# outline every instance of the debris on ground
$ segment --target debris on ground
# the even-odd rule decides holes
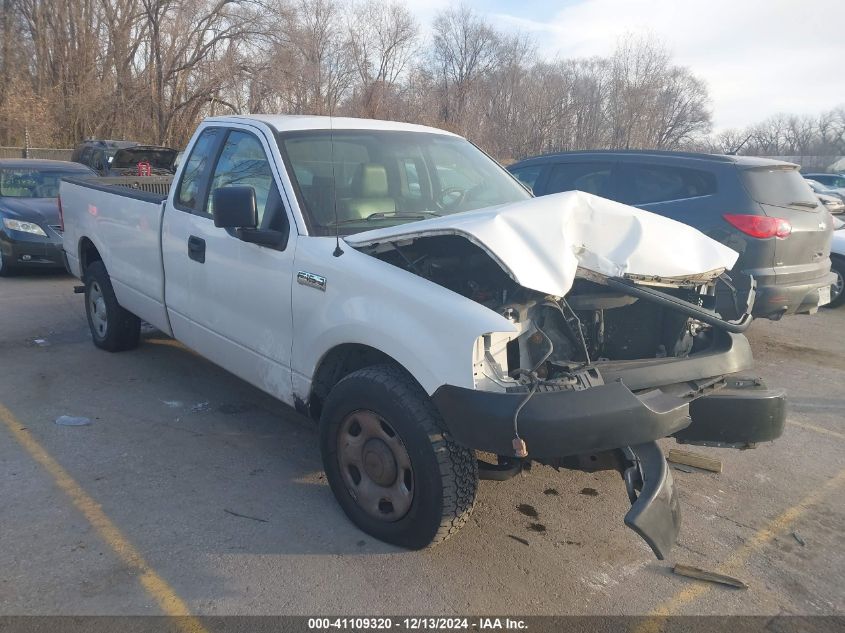
[[[191,413],[202,413],[206,412],[210,410],[210,403],[207,401],[201,402],[194,404],[191,408]]]
[[[589,496],[593,496],[594,497],[599,495],[598,491],[594,488],[588,487],[584,487],[580,492],[581,495]]]
[[[798,532],[793,531],[792,534],[793,537],[802,547],[806,545],[805,541]]]
[[[673,468],[676,470],[687,473],[693,473],[697,470],[691,467],[679,464],[673,464]]]
[[[554,488],[548,488],[543,491],[544,495],[555,496],[559,496],[559,492]]]
[[[748,585],[744,582],[738,579],[729,576],[690,566],[676,564],[673,568],[673,573],[678,575],[705,581],[720,584],[742,589],[747,589]]]
[[[68,426],[83,426],[92,424],[90,418],[85,417],[81,417],[62,415],[55,419],[55,424],[59,425]]]
[[[161,402],[167,406],[171,408],[180,408],[184,405],[181,401],[175,400],[162,400]]]
[[[533,518],[537,518],[539,515],[536,509],[532,506],[528,504],[519,504],[516,509],[522,514],[529,517]]]
[[[516,541],[521,543],[526,546],[529,546],[529,541],[523,538],[516,536],[517,535],[508,534],[507,536],[512,539]]]
[[[527,529],[534,532],[542,533],[546,531],[546,526],[540,523],[530,523]]]
[[[49,346],[49,342],[47,339],[41,338],[36,338],[32,340],[33,344],[43,347],[45,346]]]
[[[708,456],[693,452],[675,449],[669,449],[666,459],[674,464],[680,464],[718,473],[722,473],[722,461]]]
[[[246,515],[229,510],[224,508],[223,511],[228,514],[236,517],[248,519],[259,522],[267,523],[270,520],[262,518]]]

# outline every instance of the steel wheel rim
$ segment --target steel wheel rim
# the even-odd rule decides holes
[[[842,273],[835,269],[836,279],[831,288],[831,300],[835,300],[842,294],[845,289],[845,279],[842,274]]]
[[[390,424],[379,415],[370,410],[358,410],[347,415],[340,424],[337,442],[337,459],[343,480],[350,494],[357,504],[366,514],[381,521],[394,522],[405,516],[410,509],[414,493],[414,477],[409,455],[399,436]]]
[[[91,317],[92,326],[99,337],[104,338],[106,334],[108,323],[106,306],[102,290],[98,282],[93,281],[89,293],[89,313]]]

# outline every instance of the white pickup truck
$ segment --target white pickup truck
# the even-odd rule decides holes
[[[341,118],[255,115],[209,118],[200,125],[171,184],[168,178],[68,179],[61,186],[65,254],[70,271],[84,282],[87,316],[95,345],[113,352],[138,346],[141,319],[318,422],[327,481],[350,520],[373,536],[411,549],[444,540],[465,523],[474,506],[478,479],[504,479],[537,463],[582,470],[615,469],[621,473],[633,505],[624,519],[662,559],[676,541],[681,517],[672,478],[656,440],[672,436],[679,442],[745,448],[780,436],[784,422],[785,395],[746,375],[753,361],[743,332],[750,317],[726,322],[712,309],[714,290],[738,254],[684,224],[584,193],[569,192],[536,199],[500,166],[467,141],[449,132],[408,124]],[[735,300],[749,313],[754,292]]]

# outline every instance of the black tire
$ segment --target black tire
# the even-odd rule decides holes
[[[8,260],[3,254],[0,250],[0,277],[9,277],[13,276],[17,274],[17,269],[13,267],[9,264]]]
[[[112,352],[126,351],[137,347],[139,343],[141,322],[139,318],[125,309],[117,302],[109,276],[102,261],[95,261],[88,266],[85,272],[85,298],[86,314],[94,345],[102,349]],[[102,305],[96,300],[102,298]],[[106,317],[104,323],[102,317]],[[98,314],[102,311],[103,315]]]
[[[841,285],[845,279],[845,259],[833,256],[831,258],[831,269],[838,277],[838,281]],[[831,301],[829,305],[831,307],[837,307],[845,303],[845,290],[840,290],[840,294],[836,295],[835,285],[831,287]]]
[[[345,377],[331,390],[323,406],[320,422],[321,451],[327,478],[335,497],[350,520],[363,531],[380,540],[409,549],[421,549],[441,542],[459,530],[468,519],[474,507],[478,482],[477,462],[473,452],[452,442],[444,432],[444,426],[436,409],[424,390],[403,369],[390,365],[378,365],[356,371]],[[410,461],[413,485],[410,507],[402,517],[386,520],[375,518],[356,501],[341,471],[339,440],[342,423],[357,412],[374,413],[395,431]]]

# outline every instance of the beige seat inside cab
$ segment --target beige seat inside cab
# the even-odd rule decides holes
[[[395,200],[389,196],[387,172],[383,165],[372,163],[362,164],[353,179],[351,185],[353,197],[347,201],[345,205],[346,216],[350,219],[365,218],[374,213],[392,213],[396,211]]]

